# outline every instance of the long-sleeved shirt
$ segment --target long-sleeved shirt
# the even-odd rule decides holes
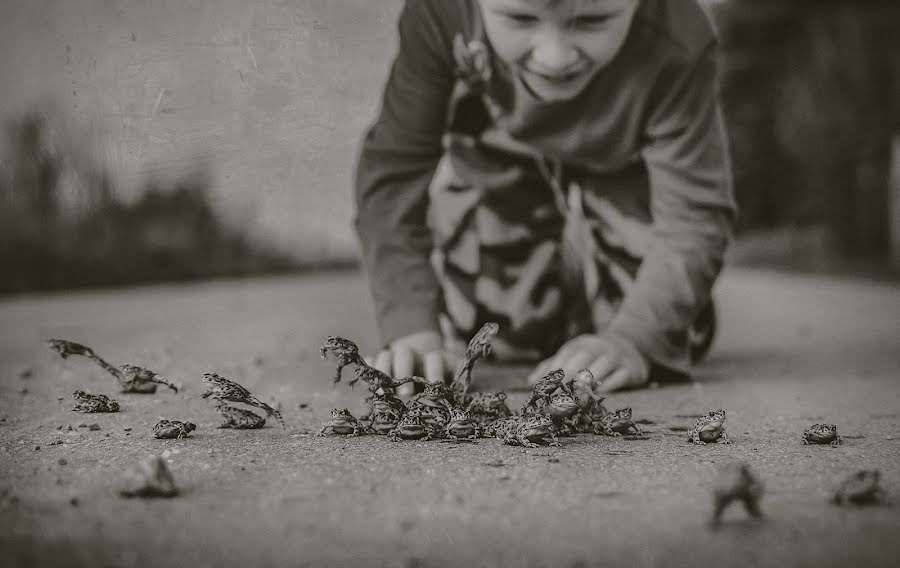
[[[630,340],[647,358],[681,369],[688,366],[677,340],[707,302],[719,271],[733,223],[735,207],[715,94],[715,41],[707,19],[698,6],[689,0],[642,0],[626,40],[616,57],[596,74],[584,91],[570,101],[546,103],[526,96],[510,97],[501,125],[513,139],[569,164],[611,176],[642,162],[649,184],[654,239],[632,286],[607,331]],[[426,220],[429,184],[441,154],[448,102],[455,83],[454,36],[470,38],[479,17],[477,0],[408,0],[399,19],[399,49],[385,86],[380,114],[364,138],[356,172],[356,226],[371,287],[382,341],[386,344],[409,333],[437,328],[441,290],[429,261],[433,241]],[[493,81],[504,81],[504,74],[497,73]],[[493,86],[509,91],[509,85]]]

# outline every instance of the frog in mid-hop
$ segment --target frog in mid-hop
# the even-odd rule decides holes
[[[632,410],[629,406],[621,409],[615,410],[606,414],[599,420],[595,422],[593,426],[595,434],[617,437],[628,434],[633,431],[634,435],[642,437],[643,433],[637,424],[632,420]]]
[[[833,497],[831,502],[837,505],[853,504],[856,505],[868,505],[880,503],[884,496],[884,490],[879,486],[881,475],[879,470],[862,470],[851,475],[843,481]]]
[[[711,524],[716,527],[720,522],[724,510],[732,502],[737,501],[741,502],[749,515],[754,518],[761,518],[762,515],[759,504],[764,491],[764,485],[745,462],[726,464],[720,468],[717,477],[713,483],[713,491],[714,507]]]
[[[688,441],[697,445],[701,445],[709,443],[715,443],[730,444],[731,442],[728,438],[724,428],[725,414],[725,410],[719,409],[707,413],[696,420],[692,429],[688,430]]]
[[[815,424],[805,430],[802,437],[802,445],[819,444],[827,444],[833,446],[843,445],[842,437],[838,435],[836,425],[832,424]]]
[[[360,435],[361,431],[361,426],[359,422],[350,412],[347,408],[342,409],[332,409],[331,414],[331,418],[323,424],[317,436],[334,435],[341,435],[349,437],[354,437]]]

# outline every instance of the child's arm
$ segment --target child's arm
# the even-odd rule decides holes
[[[711,42],[691,65],[673,64],[671,79],[664,74],[658,92],[665,94],[651,114],[646,131],[648,142],[642,154],[648,171],[654,236],[651,250],[644,259],[635,280],[607,333],[630,340],[647,359],[670,368],[687,372],[690,366],[686,349],[678,341],[710,300],[712,287],[723,265],[725,251],[732,233],[736,212],[726,140],[715,92],[715,44]]]
[[[461,28],[458,3],[439,0],[409,0],[399,17],[399,49],[385,86],[379,116],[364,138],[355,177],[356,228],[362,248],[364,266],[368,274],[382,345],[389,346],[397,340],[428,331],[439,337],[437,319],[440,298],[439,287],[429,261],[432,244],[431,233],[425,222],[428,203],[427,189],[442,151],[441,142],[448,100],[453,86],[452,37]]]
[[[568,375],[587,367],[603,384],[604,391],[647,383],[650,364],[655,363],[681,371],[688,371],[687,349],[679,341],[710,299],[711,289],[722,267],[725,249],[732,231],[735,212],[727,153],[715,96],[714,44],[710,44],[693,62],[675,61],[660,76],[654,88],[661,100],[652,108],[645,132],[647,143],[642,153],[649,175],[654,233],[651,250],[644,258],[633,284],[608,329],[600,335],[584,335],[567,342],[557,353],[540,364],[529,379],[534,380],[549,370],[563,368]]]

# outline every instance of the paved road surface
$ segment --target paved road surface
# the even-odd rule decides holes
[[[900,287],[730,269],[717,289],[724,326],[710,361],[698,371],[697,382],[613,395],[609,407],[633,406],[636,417],[649,420],[650,440],[632,441],[586,436],[565,440],[562,448],[523,451],[488,439],[475,444],[392,443],[382,437],[320,438],[309,435],[336,405],[361,410],[362,391],[329,384],[330,367],[318,359],[317,347],[327,333],[355,337],[364,348],[373,348],[372,315],[363,283],[356,273],[229,281],[10,299],[0,303],[0,541],[4,566],[493,566],[695,566],[714,562],[734,566],[890,566],[900,557]],[[164,372],[185,384],[179,394],[117,395],[123,411],[110,415],[82,415],[69,411],[74,388],[115,394],[114,382],[82,358],[58,359],[41,342],[46,337],[64,337],[86,343],[116,363],[133,362]],[[211,369],[238,378],[263,398],[279,400],[288,425],[247,432],[219,430],[213,406],[200,398],[202,373]],[[713,533],[706,525],[711,505],[708,485],[718,464],[746,459],[766,482],[765,522],[747,522],[739,509],[728,510],[724,527]],[[115,494],[122,471],[145,455],[165,452],[183,494],[167,501],[128,501]],[[841,510],[825,502],[840,478],[860,468],[879,468],[895,506]],[[733,446],[691,446],[682,438],[694,415],[719,407],[726,409]],[[801,446],[799,433],[814,421],[836,423],[846,442],[841,448]],[[156,441],[148,432],[160,416],[194,420],[201,428],[188,440]],[[97,432],[77,426],[97,422]]]

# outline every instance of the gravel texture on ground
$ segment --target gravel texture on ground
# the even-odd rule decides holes
[[[373,317],[362,278],[354,273],[240,280],[6,299],[0,303],[0,542],[4,566],[526,566],[696,566],[713,562],[736,566],[894,566],[900,559],[900,360],[900,287],[859,281],[729,269],[716,290],[723,326],[710,360],[697,370],[697,381],[611,395],[608,408],[631,406],[650,439],[633,441],[585,435],[562,440],[562,447],[522,450],[491,439],[475,443],[391,442],[380,435],[349,438],[313,436],[332,408],[346,406],[360,414],[365,386],[331,385],[333,363],[320,361],[317,350],[326,334],[354,338],[367,353],[375,347]],[[270,419],[263,430],[220,430],[213,404],[201,398],[203,373],[212,370],[241,382],[266,403],[279,403],[287,428]],[[176,380],[182,387],[177,394],[163,387],[155,395],[119,394],[115,380],[84,358],[59,359],[42,341],[53,336],[87,344],[112,363],[137,363]],[[764,482],[763,521],[750,521],[739,505],[730,506],[718,531],[708,528],[716,466],[746,460]],[[164,457],[181,492],[174,498],[149,500],[123,498],[117,493],[127,470],[154,453]],[[840,508],[828,502],[842,478],[860,469],[880,469],[890,505]],[[684,438],[696,415],[718,408],[726,409],[730,445],[691,446]],[[122,405],[119,413],[87,415],[71,412],[73,390],[112,395]],[[478,365],[474,385],[519,388],[525,369]],[[815,422],[836,423],[845,443],[840,447],[800,445],[802,430]],[[198,424],[188,439],[154,439],[150,429],[162,417]],[[525,390],[511,393],[511,407],[525,401]]]

